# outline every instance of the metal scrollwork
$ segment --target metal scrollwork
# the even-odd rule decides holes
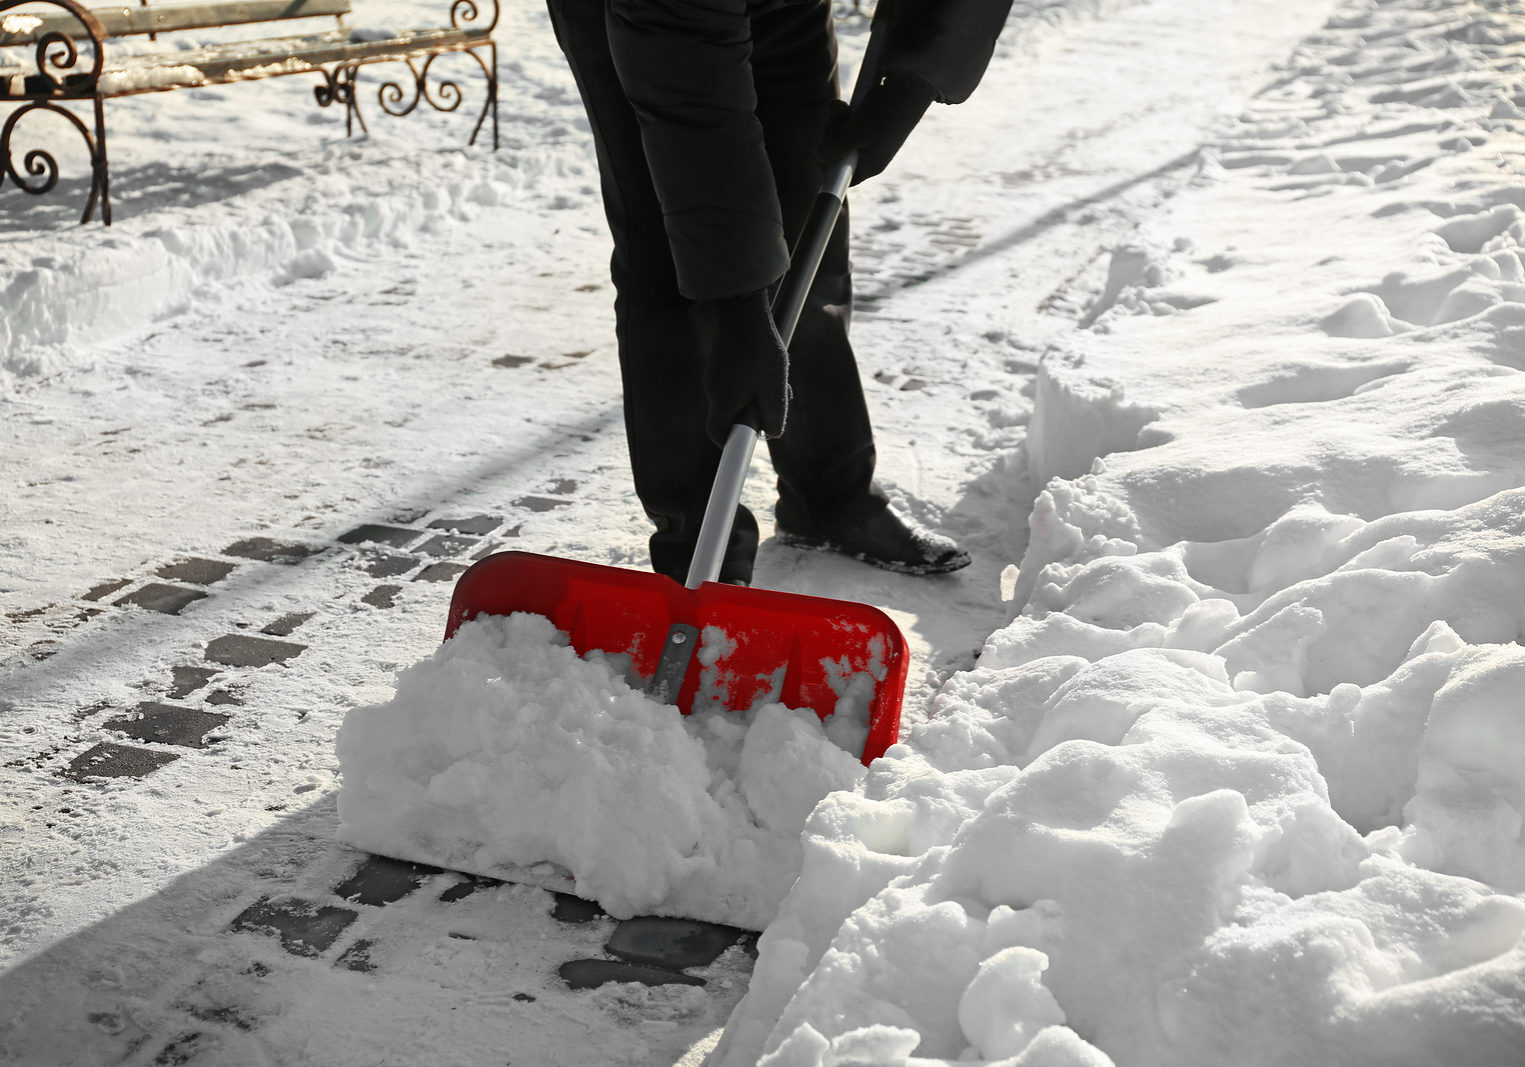
[[[73,0],[32,0],[27,12],[5,15],[29,0],[0,0],[0,33],[31,52],[35,72],[12,74],[9,80],[0,80],[0,100],[17,104],[0,126],[0,187],[8,182],[27,194],[41,195],[53,190],[60,180],[61,165],[53,152],[39,147],[26,150],[17,164],[18,126],[40,111],[60,118],[73,127],[83,140],[90,159],[91,185],[81,222],[89,220],[99,202],[104,220],[109,221],[104,123],[98,84],[104,61],[102,42],[106,35],[97,17]],[[59,101],[94,101],[94,127],[76,113],[60,105]],[[63,14],[45,12],[48,7],[59,9]]]
[[[492,31],[496,26],[499,16],[498,0],[491,0],[491,16],[484,26],[477,27],[476,23],[482,13],[477,0],[454,0],[450,9],[451,27],[457,29],[480,29],[486,32]]]
[[[21,167],[16,166],[14,140],[17,127],[25,117],[38,111],[60,116],[75,128],[83,140],[92,162],[92,181],[89,195],[81,221],[89,220],[97,202],[104,198],[104,146],[92,133],[88,125],[71,111],[50,101],[39,100],[26,103],[11,113],[0,128],[0,186],[8,180],[25,194],[42,195],[52,190],[58,183],[61,169],[54,155],[42,148],[33,148],[24,154]]]
[[[435,61],[446,55],[467,55],[478,64],[487,80],[487,92],[483,109],[477,120],[469,143],[474,143],[487,117],[495,109],[497,89],[496,68],[496,48],[491,46],[487,60],[473,48],[459,53],[437,53],[428,56],[421,65],[410,59],[405,61],[411,75],[408,86],[399,81],[387,81],[378,88],[378,101],[383,111],[392,116],[401,117],[411,114],[423,103],[440,112],[454,112],[462,106],[465,96],[457,81],[443,78],[430,82],[430,72]],[[496,126],[494,132],[494,147],[496,147]],[[469,4],[472,0],[457,0]]]
[[[55,31],[42,36],[36,46],[35,61],[39,74],[54,86],[55,91],[63,88],[63,81],[59,78],[54,77],[48,67],[61,71],[70,71],[78,64],[79,51],[73,39],[65,34]]]
[[[24,192],[39,195],[46,193],[56,186],[59,176],[59,166],[53,155],[42,149],[33,149],[25,154],[23,166],[25,174],[15,166],[12,142],[14,130],[21,119],[30,112],[37,110],[50,111],[61,114],[78,124],[78,119],[68,112],[47,103],[37,103],[22,107],[10,114],[0,131],[0,185],[8,179]],[[81,129],[88,142],[90,138],[87,130]],[[41,179],[31,183],[27,178]]]
[[[428,56],[421,68],[409,59],[406,64],[413,76],[413,83],[411,97],[398,81],[386,82],[380,88],[378,97],[381,107],[389,114],[400,117],[410,114],[421,103],[427,103],[436,111],[449,112],[457,110],[463,101],[463,95],[459,85],[452,81],[442,80],[432,87],[428,80],[428,74],[438,54]]]
[[[353,133],[353,122],[358,121],[363,131],[368,131],[363,118],[359,112],[356,85],[358,67],[354,65],[344,65],[329,69],[322,69],[324,83],[314,87],[315,98],[320,107],[327,107],[338,104],[345,108],[347,135]]]
[[[35,76],[48,86],[50,94],[73,97],[88,97],[93,95],[104,61],[102,43],[104,31],[96,17],[73,0],[30,0],[35,2],[61,8],[79,25],[81,31],[70,33],[55,28],[44,33],[32,44]],[[0,17],[6,11],[19,6],[29,0],[0,0]],[[89,41],[91,45],[87,62],[81,52],[80,41]],[[28,98],[38,94],[28,86]],[[10,93],[7,97],[15,100],[18,94]]]

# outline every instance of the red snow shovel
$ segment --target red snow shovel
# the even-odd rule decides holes
[[[909,664],[903,635],[885,612],[864,604],[716,583],[758,432],[740,422],[732,428],[722,454],[685,586],[665,576],[516,551],[494,554],[476,563],[458,580],[451,605],[446,638],[473,615],[541,614],[567,634],[577,653],[627,654],[647,693],[688,713],[710,707],[742,711],[766,701],[815,710],[823,719],[839,707],[846,714],[866,715],[869,729],[861,760],[867,765],[897,740],[900,708]],[[774,305],[775,321],[786,346],[790,341],[858,161],[853,152],[829,172],[796,249],[789,274]],[[854,103],[870,80],[859,74]]]

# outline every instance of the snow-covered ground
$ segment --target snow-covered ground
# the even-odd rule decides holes
[[[367,116],[371,136],[350,141],[301,77],[119,101],[110,106],[116,225],[75,227],[83,185],[37,200],[0,185],[0,609],[6,617],[0,696],[0,1063],[633,1064],[899,1064],[1518,1064],[1525,1041],[1525,388],[1525,5],[1515,0],[1019,0],[990,74],[968,105],[935,111],[888,174],[856,191],[857,345],[879,431],[882,479],[903,508],[965,540],[976,564],[944,579],[911,579],[763,542],[758,585],[877,604],[898,620],[915,655],[900,746],[805,813],[830,784],[823,741],[769,711],[753,726],[787,767],[737,780],[769,868],[748,892],[744,849],[726,852],[727,888],[698,909],[656,858],[685,836],[690,871],[736,842],[696,830],[674,766],[728,781],[653,704],[604,692],[620,721],[599,724],[576,662],[559,667],[520,625],[517,669],[544,693],[542,769],[574,767],[554,729],[587,729],[589,759],[616,756],[629,807],[564,800],[542,818],[522,778],[502,784],[497,831],[518,850],[550,825],[562,869],[528,864],[524,884],[493,887],[425,871],[381,906],[340,891],[365,857],[339,842],[340,727],[412,712],[494,658],[439,647],[453,578],[474,555],[503,546],[639,569],[646,535],[624,463],[597,176],[578,103],[539,6],[513,4],[499,22],[503,147],[461,149],[474,115]],[[574,886],[614,912],[678,912],[763,930],[753,959],[740,944],[695,974],[710,984],[568,989],[557,964],[600,955],[614,919],[561,922],[545,886]],[[359,0],[358,26],[410,26],[433,14],[427,0]],[[375,850],[402,855],[437,809],[417,804]],[[469,738],[491,709],[445,705],[430,729]],[[295,916],[330,931],[309,955],[269,932]],[[770,474],[760,457],[746,493],[768,529]],[[116,778],[90,777],[125,751],[148,763]],[[864,39],[851,20],[841,33],[848,68]]]

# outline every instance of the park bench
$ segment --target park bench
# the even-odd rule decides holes
[[[455,111],[464,96],[453,81],[428,81],[430,65],[441,55],[461,52],[476,60],[486,78],[485,102],[470,136],[473,144],[490,114],[494,149],[498,143],[496,46],[491,36],[498,17],[497,0],[452,0],[448,25],[386,34],[346,31],[343,18],[351,12],[350,0],[204,0],[198,2],[86,8],[75,0],[0,0],[0,104],[15,104],[0,127],[0,190],[8,181],[33,196],[47,193],[58,183],[60,167],[52,151],[31,147],[17,167],[12,141],[23,118],[39,111],[61,116],[83,137],[93,175],[81,222],[88,222],[98,203],[104,224],[112,222],[104,102],[111,98],[298,74],[313,74],[323,79],[314,89],[318,106],[343,105],[349,135],[357,122],[366,130],[355,89],[360,66],[384,62],[405,62],[410,73],[406,85],[393,80],[382,84],[377,99],[388,115],[407,115],[424,102],[439,111]],[[122,47],[123,39],[225,27],[249,27],[267,36],[171,51]],[[337,19],[337,29],[297,36],[279,36],[291,19]],[[93,110],[84,118],[66,104]]]

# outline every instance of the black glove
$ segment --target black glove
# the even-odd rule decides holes
[[[706,432],[715,443],[723,446],[734,423],[747,421],[769,438],[779,437],[785,428],[790,391],[788,380],[788,354],[773,319],[766,290],[759,290],[739,296],[707,301],[711,328],[707,331],[703,386],[709,403]]]
[[[852,149],[858,149],[859,159],[852,181],[853,185],[883,172],[936,97],[936,91],[928,82],[913,74],[893,73],[868,91],[857,108],[849,108],[845,102],[837,101],[817,152],[819,162],[826,167],[839,161]]]

